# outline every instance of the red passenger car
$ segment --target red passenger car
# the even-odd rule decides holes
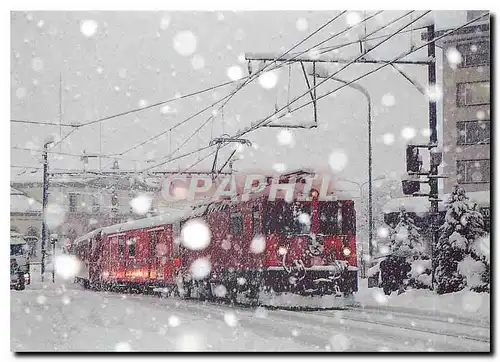
[[[245,201],[238,199],[224,200],[195,207],[188,213],[156,217],[103,228],[86,235],[75,242],[74,252],[84,264],[83,274],[78,277],[95,287],[123,285],[151,288],[168,288],[185,297],[210,299],[220,297],[235,301],[241,299],[265,303],[275,297],[284,297],[290,299],[290,295],[347,297],[357,290],[356,228],[354,204],[352,200],[341,200],[330,197],[327,201],[321,199],[320,191],[311,187],[309,198],[305,200],[299,196],[306,187],[299,177],[291,199],[286,200],[286,192],[277,192],[274,199],[270,197],[273,181],[269,181],[258,193],[253,194]],[[188,228],[191,220],[201,222],[209,229],[211,236],[209,244],[200,250],[194,250],[181,239],[181,228]],[[193,262],[204,259],[209,269],[202,278],[192,271]]]

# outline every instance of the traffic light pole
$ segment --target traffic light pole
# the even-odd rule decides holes
[[[430,249],[431,249],[431,262],[432,266],[431,289],[434,289],[435,269],[435,250],[439,236],[438,227],[439,212],[438,203],[438,168],[439,164],[436,164],[433,157],[430,157],[429,181],[430,193],[430,201],[431,205],[430,210],[432,237]],[[435,145],[436,147],[438,143],[437,130],[437,106],[435,100],[429,99],[429,113],[430,145]],[[429,59],[433,60],[428,65],[428,82],[430,88],[436,86],[436,72],[435,51],[436,47],[435,42],[430,42],[427,46]],[[428,39],[434,39],[434,25],[427,26],[427,33]]]

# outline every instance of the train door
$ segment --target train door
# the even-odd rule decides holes
[[[241,208],[232,208],[230,212],[230,230],[229,234],[231,235],[230,243],[233,250],[237,252],[237,253],[230,253],[234,256],[237,255],[241,256],[239,258],[230,260],[228,266],[236,267],[237,268],[241,266],[246,263],[244,259],[243,261],[241,257],[247,253],[238,253],[241,250],[243,250],[245,246],[244,244],[245,236],[244,234],[245,230],[244,213]]]
[[[148,279],[157,279],[161,275],[159,258],[158,254],[159,236],[160,230],[159,229],[155,230],[151,230],[148,232],[149,236],[148,260]]]

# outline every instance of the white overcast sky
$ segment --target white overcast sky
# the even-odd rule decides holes
[[[273,52],[278,55],[297,43],[337,14],[333,11],[191,12],[122,12],[53,12],[21,11],[11,13],[11,118],[44,122],[59,122],[59,76],[63,79],[63,123],[85,122],[165,100],[227,81],[229,68],[236,65],[247,76],[247,64],[240,59],[245,52]],[[329,170],[329,155],[335,151],[344,152],[349,162],[336,176],[362,182],[367,179],[367,126],[366,101],[360,93],[348,87],[318,102],[318,129],[293,130],[294,147],[280,145],[276,137],[281,129],[265,128],[247,135],[258,148],[245,149],[234,167],[239,170],[259,169],[272,171],[274,164],[281,163],[289,169],[305,167]],[[405,141],[402,130],[411,126],[419,137],[428,125],[428,100],[400,75],[388,67],[357,82],[370,92],[373,106],[373,155],[374,177],[405,171]],[[53,150],[68,153],[96,153],[111,154],[118,153],[163,131],[235,89],[235,84],[223,88],[169,104],[170,113],[162,114],[159,107],[106,121],[95,125],[79,129]],[[177,155],[208,145],[211,137],[226,133],[232,135],[252,122],[272,114],[276,103],[281,107],[307,89],[298,62],[289,69],[285,66],[278,73],[278,83],[272,89],[265,89],[256,81],[245,87],[224,107],[224,122],[219,114],[182,148]],[[212,114],[208,110],[172,132],[123,156],[140,162],[120,160],[120,169],[140,169],[151,165],[145,159],[166,157]],[[52,134],[59,136],[59,126],[11,123],[11,147],[41,149],[45,139]],[[375,59],[390,59],[410,49],[411,44],[421,45],[420,32],[414,31],[392,39],[372,52]],[[344,15],[297,49],[307,49],[348,26]],[[11,164],[41,167],[41,153],[11,149]],[[50,167],[60,169],[82,169],[83,165],[78,157],[50,155]],[[400,11],[386,11],[367,23],[366,32],[370,32],[404,13]],[[360,26],[323,45],[328,46],[356,40],[365,33],[365,26]],[[377,67],[372,65],[353,65],[338,74],[339,78],[349,80]],[[174,170],[186,168],[209,151],[205,151],[161,167],[156,170]],[[422,66],[402,66],[403,70],[425,87],[427,83],[427,69]],[[180,45],[191,54],[183,56],[174,45],[176,36],[185,31],[191,32],[196,42],[189,39]],[[23,169],[13,168],[10,180],[40,180],[41,173],[18,175]],[[294,122],[312,121],[312,107],[293,114]],[[98,26],[92,36],[83,35],[81,24],[87,20],[94,22]],[[359,47],[354,45],[337,52],[339,58],[353,58]],[[406,17],[378,34],[389,34],[410,21],[412,16]],[[339,83],[331,81],[317,88],[319,95],[338,87]],[[198,170],[210,170],[213,157],[194,167]],[[394,142],[389,145],[382,141],[386,133],[394,134]],[[411,58],[425,59],[425,49]],[[97,161],[90,161],[89,169],[98,167]],[[113,161],[105,158],[101,166],[108,166]],[[63,136],[71,129],[62,128]],[[416,10],[413,18],[423,13]],[[376,45],[381,39],[369,43]],[[329,69],[339,69],[334,64]],[[298,104],[310,99],[305,97]],[[431,15],[424,20],[429,23]]]

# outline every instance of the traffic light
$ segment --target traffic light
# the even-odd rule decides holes
[[[421,169],[423,162],[417,146],[409,145],[408,144],[406,151],[406,158],[407,172],[419,172]]]

